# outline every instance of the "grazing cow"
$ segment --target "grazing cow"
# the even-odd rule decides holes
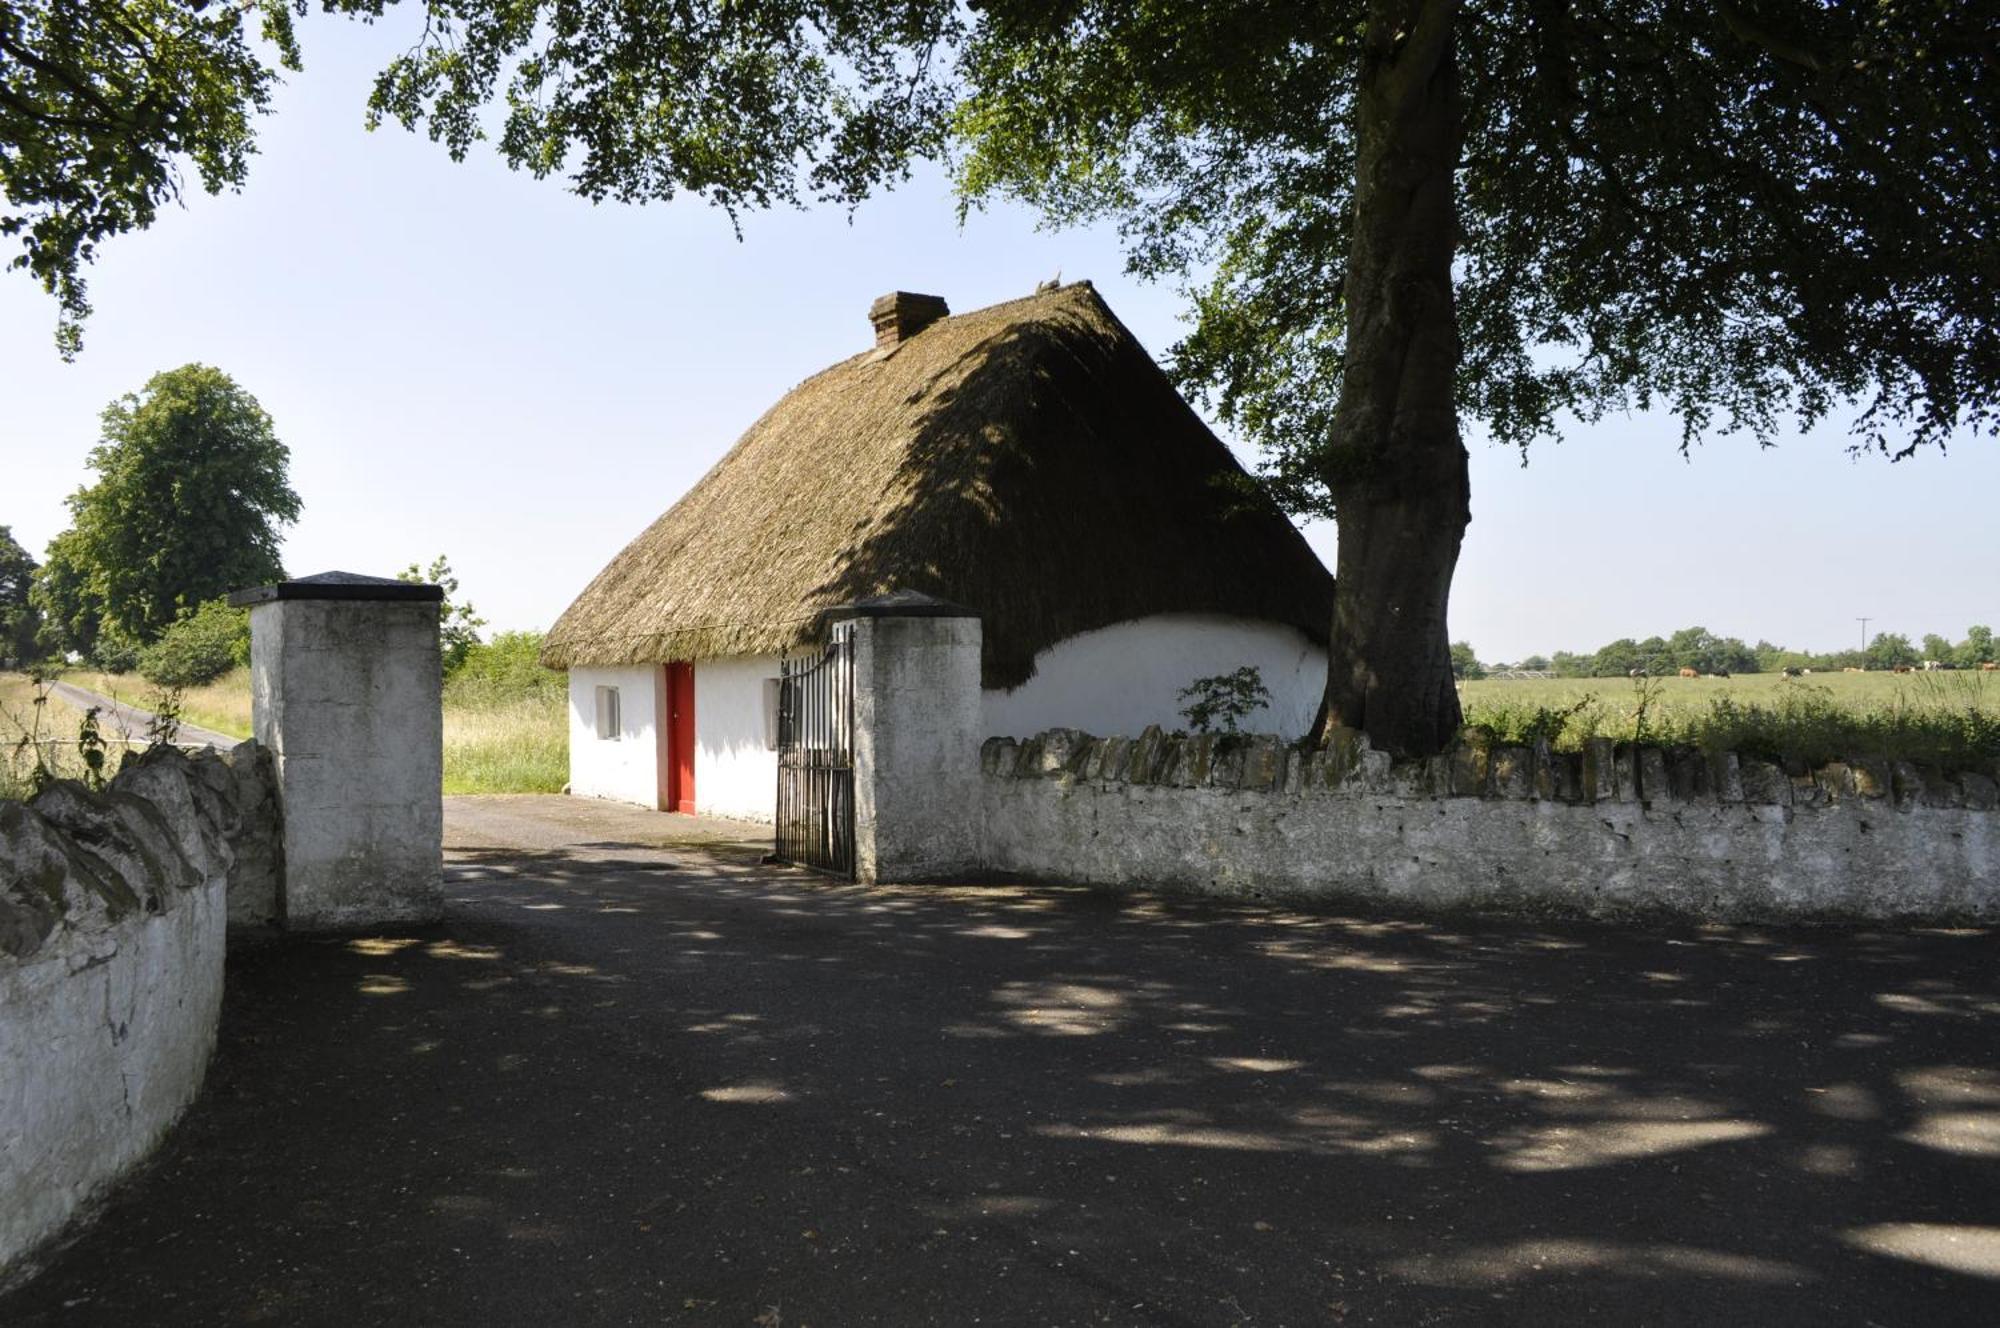
[[[1700,676],[1699,672],[1695,669],[1690,667],[1682,667],[1679,671],[1680,678],[1696,678]]]
[[[1864,667],[1848,666],[1844,666],[1841,672],[1853,674],[1864,673],[1867,671]]]
[[[1914,671],[1913,666],[1905,664],[1899,664],[1892,667],[1892,672],[1896,674],[1909,674]]]
[[[1634,679],[1638,679],[1646,676],[1646,669],[1634,667],[1628,671],[1628,677]]]
[[[1798,667],[1794,667],[1786,666],[1782,671],[1785,678],[1797,678],[1802,676],[1806,671]]]
[[[1715,669],[1709,676],[1726,679],[1731,677],[1730,672],[1726,669]]]
[[[1981,671],[1986,672],[2000,671],[2000,662],[1986,661],[1980,665]]]

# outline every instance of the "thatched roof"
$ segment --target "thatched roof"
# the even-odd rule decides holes
[[[699,483],[610,562],[549,631],[542,658],[551,667],[628,664],[792,651],[821,637],[826,610],[892,590],[914,590],[978,610],[984,619],[984,685],[1010,688],[1032,676],[1035,654],[1074,634],[1157,613],[1206,612],[1282,622],[1324,642],[1331,614],[1333,580],[1296,530],[1260,492],[1086,281],[933,323],[899,343],[862,353],[808,379],[764,415]]]

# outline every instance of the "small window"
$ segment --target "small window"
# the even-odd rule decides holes
[[[595,702],[596,736],[602,740],[617,740],[621,737],[622,725],[619,691],[618,687],[598,686],[595,690]]]
[[[763,679],[763,713],[766,749],[775,752],[779,746],[780,678]]]

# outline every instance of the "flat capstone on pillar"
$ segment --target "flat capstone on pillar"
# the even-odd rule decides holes
[[[855,871],[863,882],[944,880],[965,875],[977,868],[982,626],[976,611],[915,592],[897,591],[831,610],[829,622],[851,621],[854,664]]]
[[[294,932],[347,932],[385,925],[432,922],[442,915],[442,743],[439,621],[442,587],[343,572],[330,572],[235,592],[229,602],[251,610],[253,733],[273,756],[283,817],[283,869],[277,909],[279,927]]]

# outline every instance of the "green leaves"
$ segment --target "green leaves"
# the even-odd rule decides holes
[[[1234,734],[1239,732],[1240,720],[1271,704],[1271,696],[1261,677],[1261,672],[1256,666],[1243,666],[1230,673],[1199,678],[1178,692],[1178,699],[1186,703],[1179,711],[1196,733],[1220,732]]]
[[[37,564],[13,536],[9,527],[0,525],[0,662],[13,661],[13,666],[39,656],[38,642],[41,614],[29,598]]]
[[[239,588],[281,579],[277,527],[297,519],[301,503],[286,481],[289,454],[258,402],[218,369],[192,364],[153,376],[142,392],[115,400],[102,414],[102,440],[89,456],[99,479],[68,498],[74,525],[53,543],[37,587],[38,598],[68,647],[88,654],[106,633],[137,645],[152,641],[185,611]]]
[[[1458,10],[1455,33],[1465,114],[1455,295],[1462,408],[1497,440],[1520,446],[1614,410],[1660,406],[1682,420],[1685,444],[1735,430],[1769,443],[1786,424],[1859,411],[1858,445],[1900,455],[1959,433],[2000,430],[2000,62],[1989,8],[1970,0],[1901,0],[1880,4],[1769,0],[1713,7],[1508,0]],[[1115,217],[1137,273],[1186,283],[1194,325],[1173,356],[1179,383],[1266,450],[1273,488],[1296,509],[1322,511],[1348,332],[1344,299],[1356,172],[1357,83],[1367,5],[1351,0],[1302,7],[1288,0],[992,0],[972,10],[938,0],[413,0],[424,21],[414,45],[381,73],[368,100],[370,120],[422,129],[458,157],[490,131],[507,162],[593,199],[643,203],[693,192],[730,213],[816,199],[853,204],[924,156],[953,157],[966,208],[998,195],[1027,201],[1055,225]],[[20,0],[0,11],[0,233],[21,245],[15,259],[59,299],[66,355],[88,308],[82,270],[105,238],[145,226],[182,185],[175,162],[192,160],[205,188],[240,187],[275,73],[244,35],[253,14],[281,66],[298,62],[287,0],[193,6],[178,0]],[[373,19],[393,0],[321,0],[327,12]]]
[[[81,324],[90,311],[82,270],[104,239],[149,226],[161,205],[180,197],[182,161],[192,162],[204,188],[212,193],[243,184],[252,147],[251,119],[267,108],[274,76],[247,43],[243,27],[247,12],[256,12],[283,65],[297,67],[290,11],[281,0],[194,7],[179,0],[18,0],[0,7],[0,208],[0,235],[20,244],[8,267],[28,271],[59,302],[58,348],[69,359],[81,348]]]
[[[882,181],[900,178],[912,154],[939,148],[945,104],[936,61],[961,29],[958,12],[948,3],[808,3],[803,0],[691,4],[668,0],[573,4],[518,0],[428,0],[425,31],[416,46],[384,69],[369,100],[370,123],[389,121],[426,132],[460,158],[484,135],[481,114],[491,104],[505,105],[496,146],[510,165],[541,177],[564,174],[572,191],[594,201],[647,202],[693,192],[731,213],[813,198],[856,203]]]
[[[1455,181],[1461,221],[1455,276],[1462,408],[1497,440],[1521,446],[1612,410],[1659,406],[1681,418],[1685,442],[1737,430],[1769,443],[1789,421],[1807,425],[1842,407],[1862,414],[1856,444],[1899,455],[1954,434],[2000,429],[2000,246],[1989,220],[2000,213],[2000,42],[1982,7],[1963,0],[1832,6],[1789,0],[1707,9],[1618,1],[1588,6],[1518,0],[1463,9],[1456,24],[1466,137]],[[969,88],[954,124],[968,145],[959,181],[974,199],[1005,194],[1035,204],[1055,223],[1112,215],[1124,226],[1135,272],[1186,281],[1194,327],[1173,354],[1178,381],[1264,449],[1273,489],[1296,510],[1323,512],[1347,334],[1344,290],[1355,181],[1359,4],[1279,8],[1254,0],[1196,6],[1104,3],[991,5],[961,65]]]
[[[459,670],[480,643],[478,629],[486,624],[470,602],[458,601],[459,583],[445,556],[441,554],[431,562],[427,569],[413,563],[397,574],[397,579],[407,582],[439,585],[444,596],[439,608],[439,633],[443,672],[448,679]]]

